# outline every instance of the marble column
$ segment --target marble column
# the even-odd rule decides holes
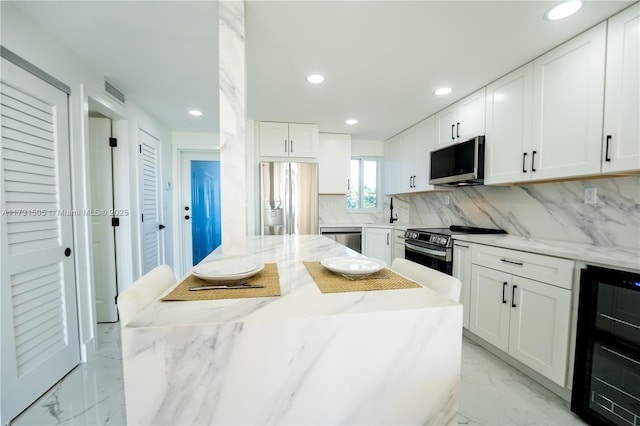
[[[246,151],[246,72],[244,27],[245,23],[244,2],[235,0],[221,0],[219,4],[219,85],[220,113],[220,141],[222,220],[222,250],[227,254],[244,253],[247,233],[247,196]]]

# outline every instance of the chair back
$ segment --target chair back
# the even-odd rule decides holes
[[[134,317],[149,304],[156,299],[166,290],[177,281],[173,270],[167,265],[159,265],[136,281],[129,287],[123,291],[118,295],[117,304],[121,326],[123,327]]]
[[[391,269],[425,286],[430,288],[447,297],[457,302],[460,300],[461,286],[460,280],[454,277],[444,273],[408,260],[401,258],[395,258],[392,262]]]

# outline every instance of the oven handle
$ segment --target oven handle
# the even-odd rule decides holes
[[[446,255],[444,252],[436,250],[432,250],[411,244],[409,242],[405,241],[405,247],[416,252],[428,255],[443,259],[446,259]]]

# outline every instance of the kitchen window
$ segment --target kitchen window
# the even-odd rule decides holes
[[[382,159],[379,157],[352,157],[350,164],[349,191],[347,197],[347,211],[352,212],[380,212],[381,188],[381,169]]]

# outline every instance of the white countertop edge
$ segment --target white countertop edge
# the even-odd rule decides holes
[[[640,272],[640,249],[623,247],[601,246],[593,244],[561,241],[510,235],[455,235],[453,240],[482,244],[540,254],[563,258],[606,267],[614,268],[618,267]]]

